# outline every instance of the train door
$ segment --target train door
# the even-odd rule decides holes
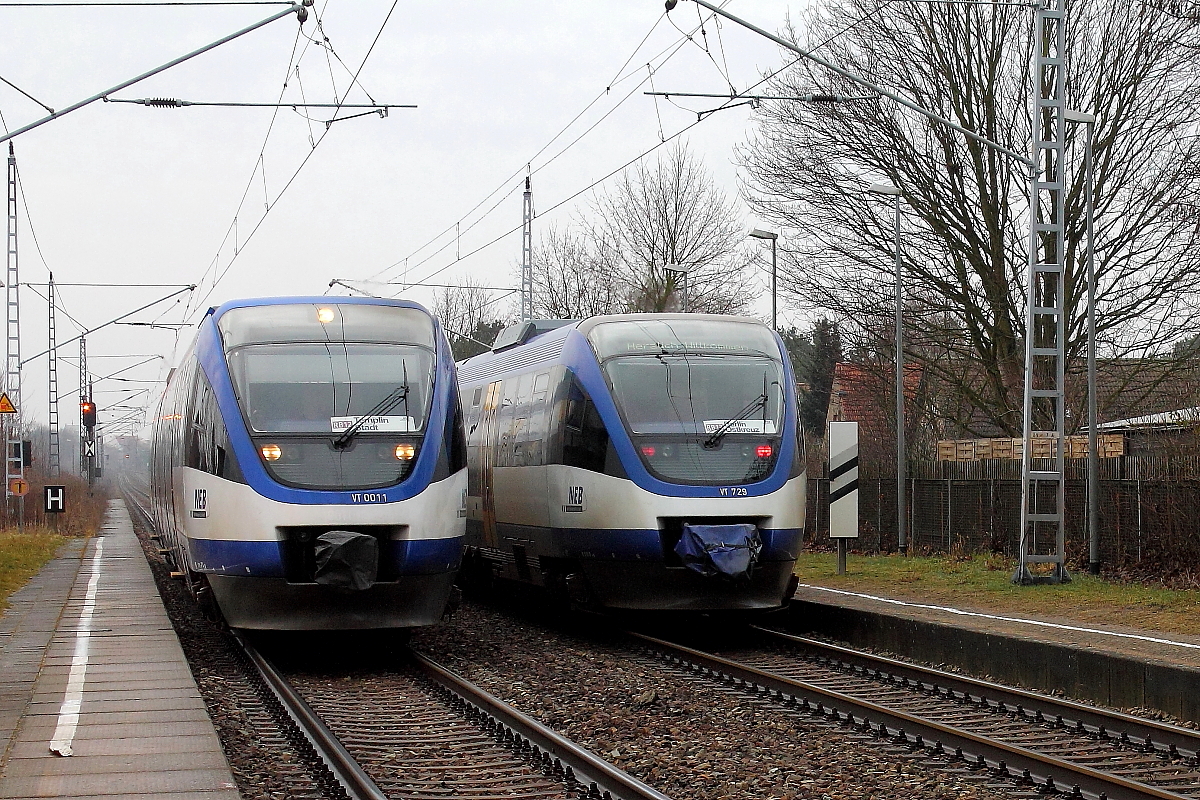
[[[500,446],[498,432],[498,411],[501,404],[502,382],[498,381],[488,385],[481,418],[482,436],[480,442],[481,488],[481,514],[484,546],[495,549],[499,546],[496,528],[496,520],[493,470],[497,451]]]

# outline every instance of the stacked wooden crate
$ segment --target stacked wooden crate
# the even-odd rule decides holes
[[[991,459],[1020,459],[1023,455],[1023,438],[986,438],[961,440],[939,440],[937,444],[938,461],[977,461]],[[1125,456],[1125,437],[1121,434],[1103,434],[1098,437],[1098,453],[1100,458],[1115,458]],[[1086,435],[1066,437],[1066,457],[1075,459],[1086,458],[1088,451],[1088,440]],[[1054,439],[1046,437],[1031,437],[1033,458],[1051,458],[1055,456]]]

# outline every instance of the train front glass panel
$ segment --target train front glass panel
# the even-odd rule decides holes
[[[777,461],[784,420],[784,373],[779,348],[769,328],[748,323],[701,320],[616,321],[597,325],[588,334],[624,422],[641,459],[650,472],[664,481],[682,484],[744,484],[766,479]]]
[[[428,418],[434,370],[434,334],[431,318],[414,309],[332,303],[328,305],[292,305],[232,309],[221,318],[220,327],[231,377],[250,434],[266,469],[279,483],[300,488],[336,490],[380,488],[400,483],[410,471],[422,444]],[[342,435],[364,415],[370,416],[349,440]]]

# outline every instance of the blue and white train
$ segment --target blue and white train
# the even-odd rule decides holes
[[[465,522],[465,445],[455,368],[441,325],[423,308],[410,302],[363,298],[274,298],[234,301],[209,310],[200,325],[196,342],[169,379],[154,431],[151,480],[154,519],[171,561],[200,599],[212,598],[231,627],[280,630],[406,628],[436,623],[444,614],[461,557]]]
[[[459,379],[466,417],[469,473],[464,583],[500,577],[546,586],[580,606],[613,609],[711,611],[779,608],[794,589],[793,566],[802,543],[806,482],[794,377],[779,336],[760,322],[748,318],[694,314],[639,314],[594,317],[583,321],[532,321],[504,329],[489,352],[459,363]]]

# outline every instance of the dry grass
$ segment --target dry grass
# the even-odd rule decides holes
[[[90,495],[86,482],[77,476],[65,474],[54,480],[49,480],[36,468],[26,474],[31,488],[24,502],[24,532],[16,532],[16,514],[11,512],[16,503],[2,509],[4,528],[0,531],[0,614],[7,608],[9,597],[38,572],[53,556],[66,537],[91,537],[100,529],[107,506],[107,497],[100,486]],[[42,488],[46,483],[66,486],[67,513],[47,516],[42,510]]]
[[[47,562],[53,558],[64,537],[46,528],[31,528],[19,533],[11,530],[0,531],[0,613],[7,608],[9,597],[28,582]]]
[[[1092,624],[1114,624],[1153,631],[1200,636],[1200,591],[1176,590],[1134,583],[1112,583],[1084,573],[1072,573],[1072,583],[1061,585],[1016,586],[1009,582],[1016,563],[998,556],[946,557],[849,556],[847,576],[836,575],[836,555],[829,553],[805,553],[795,567],[802,583],[886,596],[904,600],[1026,616],[1064,618]]]

